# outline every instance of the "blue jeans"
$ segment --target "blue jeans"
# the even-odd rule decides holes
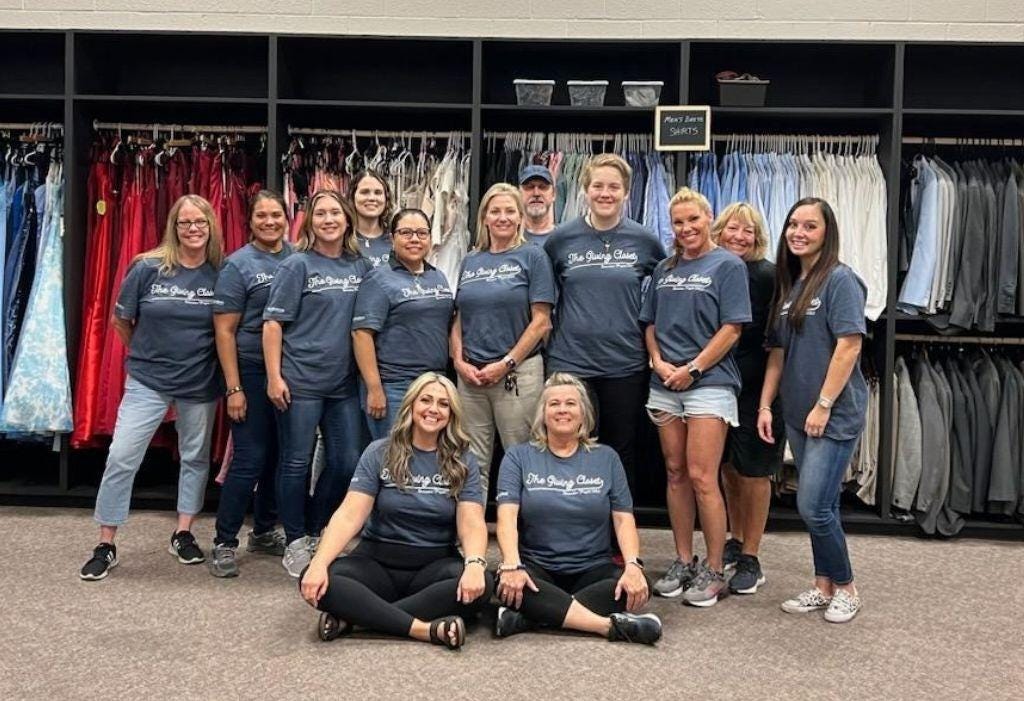
[[[126,380],[124,394],[119,407],[115,427],[95,505],[94,519],[102,526],[119,526],[127,521],[134,480],[153,435],[163,421],[171,404],[175,405],[177,413],[176,427],[180,459],[177,510],[180,515],[196,515],[202,510],[208,473],[211,438],[217,402],[186,402],[158,393],[129,376]]]
[[[809,531],[816,576],[829,578],[834,584],[844,585],[854,581],[839,510],[842,481],[858,439],[836,440],[825,437],[808,437],[803,431],[786,424],[786,434],[794,455],[799,476],[797,496],[798,510]]]
[[[277,413],[280,447],[280,463],[277,478],[277,499],[279,515],[288,542],[307,535],[318,535],[344,497],[362,450],[363,416],[357,395],[342,399],[293,397],[288,410]],[[316,441],[316,429],[318,425],[323,436],[325,455],[325,466],[316,484],[311,498],[307,497],[311,460]]]
[[[266,393],[267,378],[264,364],[239,361],[239,374],[246,401],[245,421],[231,423],[231,431],[234,451],[231,465],[221,491],[216,523],[215,543],[238,547],[238,536],[250,498],[253,498],[254,532],[260,534],[273,530],[276,519],[276,479],[278,459],[278,432],[274,408]]]
[[[372,440],[378,440],[387,436],[397,416],[402,400],[412,381],[407,379],[400,381],[386,381],[382,383],[386,399],[386,416],[382,419],[375,419],[365,413],[365,421]],[[364,383],[360,380],[359,385],[359,403],[362,411],[365,412],[367,394],[367,390]]]

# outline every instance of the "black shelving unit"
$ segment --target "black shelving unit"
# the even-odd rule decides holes
[[[85,236],[87,160],[94,121],[249,125],[267,127],[267,185],[280,187],[278,164],[288,141],[288,127],[469,132],[472,146],[471,203],[480,195],[483,133],[493,131],[596,132],[652,132],[654,110],[625,106],[620,80],[664,80],[661,104],[711,104],[715,133],[872,133],[880,136],[879,159],[888,181],[888,309],[894,309],[899,287],[896,262],[901,160],[917,147],[902,144],[903,136],[987,137],[1018,136],[1024,131],[1024,44],[722,40],[689,39],[640,41],[350,37],[271,34],[0,30],[0,121],[64,122],[66,180],[65,289],[69,355],[73,375],[78,349]],[[91,506],[103,463],[103,451],[72,451],[65,438],[57,446],[0,441],[0,502]],[[846,522],[851,531],[915,534],[917,526],[889,518],[891,385],[897,330],[927,328],[921,320],[890,312],[871,325],[870,351],[882,371],[882,412],[877,507],[847,509]],[[719,107],[714,74],[722,70],[754,73],[771,81],[765,107]],[[173,508],[175,471],[166,455],[156,450],[141,472],[134,497],[136,505]],[[649,431],[640,452],[649,477],[638,500],[641,521],[652,524],[665,523],[656,433]],[[556,79],[552,106],[530,107],[515,105],[514,78]],[[570,107],[566,80],[608,79],[605,107]],[[1013,522],[969,521],[964,535],[1024,538],[1024,528]],[[772,526],[785,529],[799,522],[794,510],[779,504],[772,512]],[[1024,336],[1024,320],[1004,319],[999,334]],[[686,158],[678,158],[679,175],[685,174]]]

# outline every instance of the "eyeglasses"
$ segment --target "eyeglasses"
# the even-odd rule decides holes
[[[409,239],[416,238],[422,240],[426,240],[430,238],[431,234],[430,230],[425,228],[419,229],[404,228],[398,229],[394,232],[395,236],[405,239]]]
[[[209,221],[204,219],[202,220],[177,220],[175,223],[177,229],[181,231],[187,231],[194,227],[200,230],[206,230],[209,226]]]

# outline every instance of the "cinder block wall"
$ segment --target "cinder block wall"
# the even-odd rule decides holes
[[[0,28],[244,31],[256,32],[505,37],[656,38],[715,38],[1024,41],[1024,0],[0,0]]]

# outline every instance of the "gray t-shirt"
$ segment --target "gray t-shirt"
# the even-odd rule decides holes
[[[866,286],[847,265],[839,264],[830,273],[818,295],[811,300],[800,333],[791,332],[787,317],[789,308],[802,286],[802,281],[797,281],[769,333],[768,343],[769,347],[782,347],[785,352],[781,389],[785,423],[802,431],[807,416],[817,401],[839,337],[866,333],[865,317]],[[835,402],[824,435],[837,441],[857,438],[864,427],[867,398],[867,386],[858,361],[846,385]]]
[[[554,230],[548,231],[542,234],[536,234],[527,230],[528,231],[524,231],[524,237],[527,243],[543,248],[547,240],[549,240]]]
[[[373,496],[375,500],[373,509],[363,529],[362,537],[369,540],[423,547],[444,547],[454,544],[457,538],[456,519],[456,507],[459,500],[485,505],[479,466],[474,456],[468,450],[462,458],[468,469],[467,477],[456,499],[449,496],[450,483],[440,475],[435,452],[422,451],[414,447],[410,467],[410,483],[402,490],[396,486],[384,462],[390,439],[384,438],[371,443],[362,454],[348,489]]]
[[[294,397],[346,399],[355,393],[355,367],[351,339],[351,322],[357,291],[371,267],[368,259],[344,255],[338,258],[331,258],[312,250],[292,255],[279,265],[268,299],[263,319],[281,322],[283,326],[282,373]]]
[[[645,370],[648,364],[640,318],[643,284],[665,253],[653,234],[634,221],[623,219],[617,227],[607,231],[596,231],[580,217],[560,226],[550,236],[544,248],[552,262],[559,292],[555,329],[548,348],[548,369],[552,372],[567,371],[582,378],[601,377],[623,377]]]
[[[656,340],[664,360],[675,365],[683,365],[697,356],[724,324],[743,324],[751,321],[751,314],[746,265],[740,258],[721,248],[715,248],[695,260],[679,258],[673,267],[669,267],[670,258],[659,263],[652,277],[652,284],[646,295],[640,319],[645,324],[654,324]],[[704,370],[704,375],[690,387],[726,386],[738,393],[742,384],[738,368],[731,350],[716,364]],[[656,373],[651,373],[651,386],[660,387],[664,384]]]
[[[284,242],[281,252],[272,253],[261,250],[250,242],[227,258],[217,280],[215,297],[221,305],[213,310],[215,314],[230,313],[240,313],[241,317],[236,332],[236,344],[239,358],[248,362],[260,364],[264,362],[262,344],[263,313],[269,296],[270,287],[279,264],[293,252],[289,242]]]
[[[222,392],[222,382],[216,355],[212,314],[218,303],[214,295],[218,272],[208,262],[196,268],[177,266],[168,276],[159,273],[160,259],[144,258],[134,263],[129,269],[121,285],[114,312],[118,318],[135,322],[125,368],[129,375],[156,392],[187,401],[204,402],[215,399]]]
[[[377,333],[375,341],[378,367],[382,382],[409,382],[427,371],[443,372],[447,367],[449,325],[453,311],[453,295],[446,277],[442,272],[426,263],[423,274],[415,275],[393,258],[389,263],[373,270],[361,286],[357,296],[352,324],[352,329],[371,329]]]
[[[530,305],[536,303],[553,303],[555,299],[554,282],[550,261],[540,248],[530,245],[522,245],[516,248],[500,253],[481,251],[470,253],[464,260],[460,270],[456,304],[460,312],[464,356],[473,362],[490,362],[504,357],[518,341],[530,322],[532,314]]]
[[[569,458],[561,458],[529,442],[513,446],[507,451],[501,463],[497,483],[497,504],[519,504],[519,548],[522,559],[550,571],[565,573],[577,573],[610,561],[612,532],[611,511],[632,513],[633,504],[623,466],[616,452],[607,446],[598,445],[589,450],[581,447]]]
[[[364,236],[357,232],[356,236],[361,254],[369,260],[374,268],[385,265],[389,262],[393,247],[393,243],[390,234],[385,233],[378,237],[372,238]]]

